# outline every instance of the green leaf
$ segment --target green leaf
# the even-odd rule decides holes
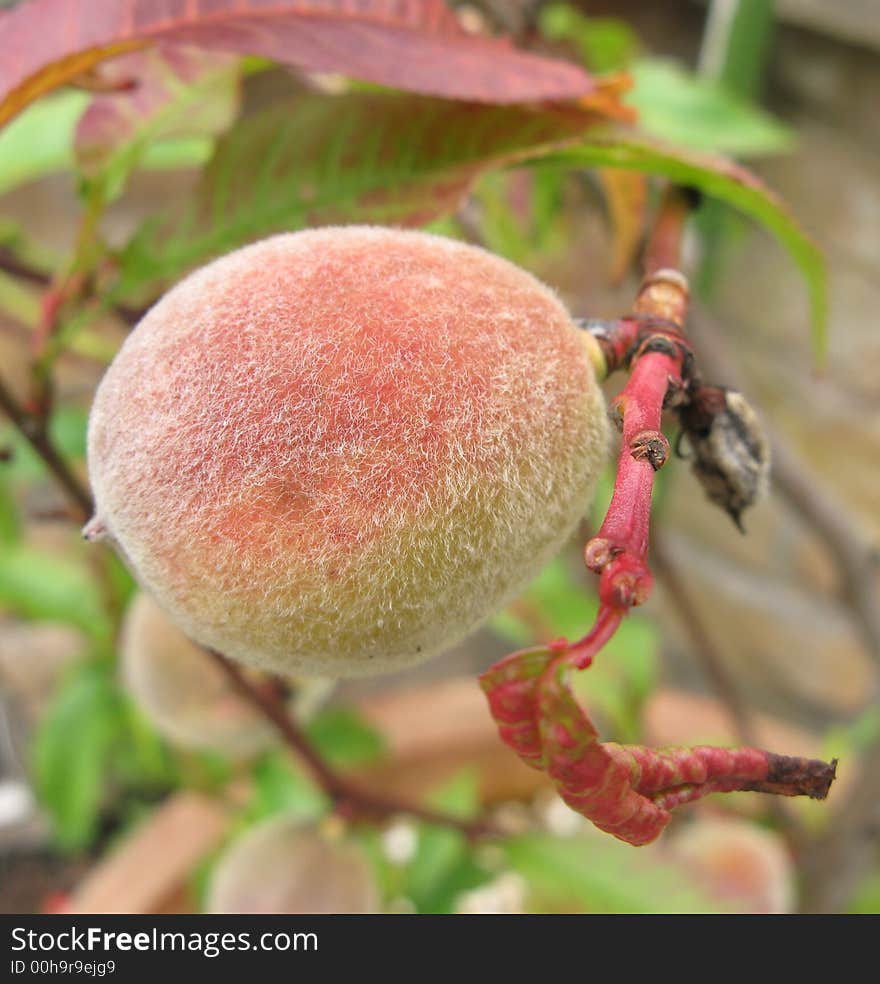
[[[251,776],[254,787],[253,796],[246,811],[248,821],[254,821],[279,813],[294,815],[306,819],[314,819],[325,813],[328,803],[326,798],[292,761],[286,752],[278,750],[266,754],[252,767]]]
[[[588,834],[564,839],[547,834],[531,834],[512,839],[504,845],[505,854],[512,869],[524,877],[529,886],[530,910],[540,912],[639,913],[709,913],[726,911],[720,902],[707,895],[685,877],[675,865],[663,861],[649,849],[636,850],[606,835]]]
[[[307,737],[313,742],[320,754],[336,767],[345,767],[370,763],[382,758],[386,751],[386,746],[382,735],[352,709],[343,707],[332,707],[323,710],[310,721],[306,729]]]
[[[112,637],[112,628],[98,587],[85,562],[79,563],[71,557],[44,551],[21,544],[5,548],[0,555],[0,604],[22,618],[60,622],[76,626],[88,637],[96,641],[106,642]]]
[[[11,492],[8,481],[0,469],[0,547],[5,548],[10,547],[18,541],[21,531],[21,526],[16,502]]]
[[[535,641],[534,618],[538,619],[546,627],[546,635],[577,640],[589,630],[596,613],[596,602],[586,578],[579,582],[572,574],[562,558],[556,558],[547,565],[514,604],[491,618],[488,624],[492,629],[515,645],[521,647]]]
[[[827,288],[825,260],[817,245],[804,233],[782,201],[753,174],[728,159],[672,148],[636,132],[619,130],[600,136],[593,135],[580,145],[539,156],[542,163],[550,160],[582,167],[610,166],[631,169],[667,178],[679,184],[695,188],[732,206],[758,222],[778,239],[799,267],[806,280],[812,311],[812,330],[814,349],[818,358],[823,361],[827,353]]]
[[[57,93],[35,103],[0,132],[0,195],[29,181],[72,168],[73,163],[72,144],[77,121],[90,100],[88,93],[70,90]]]
[[[90,101],[89,93],[72,90],[65,90],[33,103],[29,108],[0,131],[0,196],[26,183],[55,174],[73,171],[75,166],[73,147],[77,123]],[[213,139],[205,136],[178,136],[153,142],[144,147],[138,165],[147,170],[168,170],[200,167],[209,159],[214,145]]]
[[[115,293],[124,296],[169,282],[193,265],[273,232],[336,222],[420,225],[455,210],[475,179],[483,172],[571,142],[595,124],[598,118],[588,110],[535,108],[462,103],[391,92],[352,92],[338,97],[306,95],[241,119],[220,141],[188,212],[156,216],[140,229],[121,254],[121,280]]]
[[[588,17],[569,4],[557,3],[542,7],[538,16],[538,26],[542,36],[552,41],[570,41],[578,47],[581,60],[586,67],[596,72],[607,72],[626,67],[639,50],[641,46],[638,36],[626,22],[616,18]]]
[[[162,139],[211,138],[228,128],[238,111],[240,70],[238,59],[233,56],[187,48],[162,45],[116,58],[104,67],[105,80],[110,83],[135,79],[137,84],[134,90],[96,94],[78,122],[74,145],[76,160],[89,196],[97,195],[105,204],[118,198],[130,173],[141,162],[149,146]]]
[[[95,835],[104,789],[104,777],[118,731],[118,706],[104,674],[90,664],[86,669],[77,672],[70,682],[58,692],[36,734],[33,755],[35,784],[39,798],[51,815],[59,846],[67,850],[79,850],[88,845]]]
[[[874,871],[863,880],[845,911],[855,914],[880,914],[880,872]]]
[[[486,874],[473,860],[467,840],[462,833],[451,828],[420,823],[415,854],[408,865],[402,889],[403,893],[412,900],[420,913],[446,913],[451,911],[456,896],[486,880]],[[471,770],[462,770],[430,798],[431,806],[458,817],[474,816],[479,806],[476,774]]]
[[[77,665],[61,683],[37,731],[34,744],[33,761],[35,784],[40,800],[51,816],[59,846],[66,850],[80,850],[94,841],[101,813],[111,789],[118,798],[117,813],[134,816],[143,805],[139,794],[147,793],[149,800],[174,785],[176,778],[173,762],[166,746],[139,714],[116,680],[113,660],[91,658]]]
[[[66,404],[58,408],[52,415],[49,428],[53,443],[67,462],[84,460],[88,414],[83,408]],[[0,441],[12,450],[12,460],[1,465],[4,474],[11,483],[28,483],[47,478],[46,466],[18,431],[6,422],[5,418],[0,418]]]
[[[589,668],[572,675],[572,687],[579,701],[589,714],[595,711],[605,730],[618,742],[637,742],[641,735],[641,713],[646,700],[655,687],[657,678],[659,641],[656,629],[649,621],[631,615],[621,625],[613,638],[603,649]]]
[[[121,689],[115,679],[111,682],[118,702],[118,726],[121,738],[114,745],[113,770],[122,782],[131,787],[169,786],[176,783],[178,776],[169,748],[134,702],[129,694]]]
[[[757,108],[746,100],[733,95],[720,84],[692,75],[674,62],[658,59],[643,59],[630,68],[636,85],[626,101],[638,108],[640,129],[679,147],[738,156],[775,154],[792,150],[795,142],[794,132],[766,112]]]

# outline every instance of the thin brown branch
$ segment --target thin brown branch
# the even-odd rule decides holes
[[[761,745],[752,723],[750,711],[735,681],[728,670],[721,652],[689,592],[666,545],[665,536],[655,530],[651,545],[651,557],[653,568],[660,578],[672,604],[679,614],[681,623],[691,640],[694,656],[698,660],[721,702],[728,712],[738,741],[745,745],[757,747]],[[793,852],[800,855],[806,842],[806,833],[796,816],[775,798],[770,798],[766,805],[787,840]]]
[[[872,544],[831,490],[792,453],[780,436],[767,426],[766,431],[771,445],[773,486],[788,503],[823,541],[833,558],[842,578],[842,597],[849,607],[872,657],[880,664],[880,597],[878,593],[878,565],[876,544]],[[711,315],[700,309],[690,335],[699,341],[699,358],[707,376],[727,385],[742,388],[740,377],[723,340],[726,331]]]
[[[0,407],[52,473],[75,509],[78,519],[84,523],[93,513],[93,504],[89,491],[71,469],[52,441],[45,424],[30,414],[19,404],[5,384],[0,379]]]
[[[880,664],[880,605],[876,550],[847,511],[820,479],[806,468],[778,436],[767,430],[773,453],[773,485],[792,509],[821,537],[840,574],[842,583],[841,598],[847,605],[871,656]],[[836,806],[826,828],[803,856],[802,893],[804,911],[840,913],[872,862],[880,834],[880,738],[862,750],[860,779]],[[710,314],[700,310],[692,335],[698,335],[701,361],[719,381],[739,387],[738,372],[724,342],[724,330]]]
[[[0,246],[0,270],[20,280],[42,287],[49,287],[52,282],[51,274],[35,267],[18,257],[9,247]],[[147,308],[137,308],[119,303],[113,305],[111,309],[125,324],[133,326],[140,320]]]
[[[21,259],[8,247],[0,246],[0,270],[14,277],[39,286],[47,287],[51,281],[51,277],[49,273],[35,268]]]
[[[655,530],[651,545],[651,555],[652,565],[662,581],[670,601],[679,614],[681,624],[690,638],[695,653],[718,696],[728,711],[738,740],[745,745],[755,746],[759,744],[753,728],[747,706],[734,680],[728,671],[724,659],[715,643],[685,585],[667,548],[664,536]]]
[[[249,680],[234,662],[215,650],[207,650],[241,696],[245,699],[273,724],[286,744],[310,769],[317,783],[329,798],[338,812],[356,817],[388,817],[404,813],[423,822],[454,828],[470,838],[500,836],[500,832],[487,821],[480,819],[473,820],[456,817],[364,789],[330,767],[299,728],[288,712],[279,687],[258,685]]]

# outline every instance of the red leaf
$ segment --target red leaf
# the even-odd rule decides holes
[[[33,100],[82,74],[108,58],[162,41],[191,44],[209,49],[259,55],[306,70],[336,72],[409,91],[445,97],[497,103],[567,100],[596,94],[597,82],[575,65],[515,50],[505,40],[468,35],[442,0],[32,0],[0,16],[0,49],[4,54],[0,75],[0,125]]]
[[[122,154],[139,141],[183,135],[200,134],[213,137],[231,126],[238,108],[238,59],[229,55],[208,54],[198,49],[160,43],[154,48],[119,57],[107,66],[102,75],[111,88],[109,92],[96,95],[80,119],[75,133],[75,153],[81,171],[91,177],[108,166],[116,155]]]

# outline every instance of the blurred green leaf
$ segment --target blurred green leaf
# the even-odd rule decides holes
[[[37,101],[0,131],[0,196],[26,183],[54,174],[73,171],[75,166],[73,147],[76,126],[91,98],[88,93],[74,90],[64,90]],[[135,163],[146,170],[163,170],[201,167],[210,157],[215,143],[207,136],[178,136],[146,144],[141,148],[142,152]]]
[[[95,94],[78,122],[74,142],[75,157],[88,197],[95,195],[105,204],[118,198],[130,173],[142,160],[148,148],[163,139],[211,138],[227,129],[235,118],[240,102],[240,65],[234,56],[171,45],[160,45],[111,60],[103,68],[104,81],[122,83],[133,77],[137,82],[135,90]],[[186,145],[178,143],[177,150]]]
[[[0,418],[0,444],[7,446],[12,450],[12,460],[0,464],[0,472],[12,483],[28,483],[47,478],[46,466],[18,431],[6,422],[5,418]],[[54,445],[68,462],[84,460],[85,452],[88,411],[82,408],[68,404],[59,407],[53,412],[49,428]]]
[[[254,822],[277,813],[284,813],[307,819],[313,819],[322,815],[327,809],[328,801],[307,776],[292,762],[288,753],[282,750],[275,750],[264,755],[252,766],[253,795],[246,811],[247,820]]]
[[[121,297],[163,284],[199,262],[272,232],[343,221],[420,225],[454,210],[477,176],[542,148],[559,147],[593,126],[598,118],[586,110],[568,111],[462,103],[393,92],[351,92],[341,96],[306,95],[272,106],[240,121],[221,139],[190,207],[184,214],[161,214],[145,224],[121,253],[121,280],[116,291]]]
[[[147,792],[151,798],[174,784],[175,775],[172,761],[164,744],[140,716],[116,680],[113,660],[89,659],[77,665],[61,683],[36,733],[33,748],[34,784],[42,804],[52,817],[54,830],[59,846],[66,850],[80,850],[88,846],[95,836],[103,807],[111,789],[118,795],[122,810],[132,817],[139,807],[139,795]]]
[[[335,766],[344,767],[370,763],[382,758],[386,751],[384,739],[380,733],[353,710],[345,707],[329,707],[318,713],[306,726],[306,733],[322,756]]]
[[[688,880],[678,867],[660,859],[650,849],[636,850],[606,834],[587,833],[581,836],[561,838],[541,833],[514,838],[503,846],[510,867],[525,879],[529,887],[530,911],[545,912],[634,913],[709,913],[726,911],[720,902],[701,891],[698,885]]]
[[[523,266],[532,267],[538,258],[542,264],[552,264],[554,258],[570,250],[571,242],[566,224],[559,220],[564,217],[564,192],[572,174],[564,168],[534,166],[484,174],[474,188],[472,196],[479,223],[481,241],[485,247]]]
[[[604,727],[617,741],[634,742],[639,740],[641,731],[641,712],[657,681],[659,639],[655,626],[636,616],[631,616],[622,623],[614,637],[597,656],[592,666],[572,675],[572,687],[579,701],[590,714],[596,713]]]
[[[0,547],[10,547],[18,541],[21,531],[17,505],[9,487],[9,483],[4,478],[2,471],[0,471]]]
[[[26,182],[73,168],[72,142],[77,121],[88,104],[91,97],[85,92],[66,90],[37,101],[0,131],[0,195]]]
[[[33,288],[24,284],[13,276],[4,272],[0,272],[0,310],[7,314],[14,320],[23,325],[33,325],[37,323],[40,313],[40,303],[38,297]]]
[[[625,21],[613,18],[587,16],[569,4],[557,3],[541,7],[538,18],[538,28],[543,37],[550,41],[567,41],[576,45],[581,60],[586,67],[595,72],[606,72],[626,67],[639,52],[641,44],[637,34]]]
[[[459,818],[474,817],[480,808],[477,772],[471,769],[463,769],[445,783],[429,797],[429,803],[434,808]]]
[[[846,910],[849,914],[880,914],[880,871],[874,871],[863,880]]]
[[[781,200],[751,173],[727,159],[669,147],[648,137],[619,130],[599,136],[594,135],[579,145],[540,156],[542,163],[553,161],[581,167],[607,166],[625,168],[665,177],[681,185],[693,187],[738,209],[759,223],[776,237],[799,267],[806,281],[811,303],[813,344],[817,356],[823,361],[827,353],[827,277],[824,257],[815,243],[804,233]]]
[[[675,63],[660,59],[643,59],[633,65],[631,70],[636,86],[626,101],[638,108],[640,129],[680,147],[741,156],[774,154],[792,150],[795,143],[794,131],[777,120],[771,115],[729,92],[721,85],[691,74]]]
[[[13,545],[0,552],[0,604],[22,618],[66,623],[77,627],[91,640],[107,642],[112,636],[112,626],[105,610],[99,588],[88,567],[73,558],[23,545]]]
[[[94,665],[90,665],[75,674],[57,693],[35,737],[33,755],[35,783],[39,798],[52,817],[56,837],[63,850],[79,850],[88,845],[96,831],[104,790],[104,779],[108,760],[118,733],[118,706],[114,694],[107,684],[106,676]]]
[[[586,581],[586,575],[581,582],[573,576],[562,558],[556,558],[548,564],[515,603],[492,617],[488,624],[497,633],[515,645],[521,647],[536,641],[536,622],[544,627],[547,635],[577,640],[589,630],[596,613],[596,603],[592,588]]]
[[[419,823],[416,851],[407,868],[402,887],[403,894],[412,900],[420,913],[449,913],[458,894],[484,882],[488,876],[473,858],[470,846],[462,833],[451,828]],[[463,770],[429,798],[434,808],[459,817],[473,816],[479,808],[479,799],[476,773],[471,770]]]
[[[124,784],[131,787],[172,784],[178,777],[169,748],[155,730],[146,716],[140,710],[126,691],[122,690],[114,678],[112,686],[119,702],[119,740],[114,744],[113,770],[117,778]]]
[[[847,760],[871,750],[880,737],[880,708],[870,705],[851,722],[829,728],[823,737],[823,757]]]

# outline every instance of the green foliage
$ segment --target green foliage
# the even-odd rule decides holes
[[[142,227],[121,253],[121,280],[115,293],[125,295],[171,280],[195,264],[272,232],[337,222],[421,225],[455,209],[476,175],[571,139],[596,121],[587,114],[561,115],[516,107],[480,106],[390,92],[354,92],[334,97],[308,95],[270,107],[240,121],[223,137],[186,214],[157,216]]]
[[[847,908],[847,912],[854,914],[880,914],[880,872],[874,871],[864,879]]]
[[[7,546],[0,554],[0,605],[22,618],[63,623],[75,626],[87,637],[97,643],[107,643],[112,635],[112,626],[98,584],[84,559],[55,553],[21,544]]]
[[[16,503],[8,483],[0,481],[0,547],[4,550],[17,542],[21,534],[21,524]]]
[[[112,789],[118,797],[122,786],[134,800],[137,790],[155,792],[173,783],[171,762],[163,745],[143,720],[115,681],[111,664],[104,660],[91,659],[77,666],[57,692],[36,734],[33,747],[34,782],[40,801],[51,817],[56,840],[62,850],[76,851],[89,847],[98,832],[101,811]]]
[[[824,257],[819,249],[794,220],[783,203],[751,174],[723,159],[674,149],[644,137],[619,132],[599,137],[593,136],[576,147],[552,152],[541,160],[583,167],[617,167],[665,177],[679,184],[695,188],[734,207],[757,222],[778,239],[798,266],[806,281],[811,303],[814,347],[818,356],[824,358],[827,353],[827,281]]]
[[[552,4],[542,9],[538,27],[544,37],[554,42],[567,42],[576,49],[584,65],[596,73],[625,69],[633,79],[634,89],[627,101],[639,111],[639,127],[643,132],[687,148],[744,156],[777,153],[792,149],[794,138],[791,129],[737,94],[737,88],[727,84],[726,78],[716,81],[698,76],[674,61],[643,56],[639,39],[627,23],[618,19],[589,17],[567,4]]]
[[[84,92],[70,90],[57,93],[35,103],[0,131],[0,195],[5,193],[29,181],[36,180],[47,175],[72,169],[73,161],[72,144],[77,121],[91,98]]]
[[[9,449],[11,453],[10,460],[0,464],[0,482],[15,486],[42,481],[47,479],[45,465],[20,433],[4,420],[0,424],[0,445]],[[49,434],[54,445],[67,461],[81,462],[85,458],[86,435],[88,415],[86,409],[68,404],[60,407],[52,414],[49,426]]]
[[[681,147],[745,157],[792,151],[795,140],[793,131],[770,115],[731,93],[723,85],[702,79],[686,71],[676,63],[659,59],[642,59],[631,68],[636,85],[628,101],[639,110],[640,127],[645,132]]]
[[[538,25],[540,32],[547,40],[557,42],[568,42],[574,46],[583,64],[592,71],[602,73],[627,67],[643,48],[638,36],[626,22],[615,18],[589,17],[571,5],[563,3],[545,5],[539,12]]]
[[[708,913],[725,911],[719,902],[702,893],[679,868],[669,862],[658,860],[656,853],[638,851],[605,835],[590,832],[581,836],[561,838],[541,833],[513,838],[504,845],[505,854],[511,869],[523,876],[529,886],[531,911],[545,912],[634,913]]]
[[[447,913],[452,911],[456,898],[462,893],[486,881],[488,874],[477,862],[471,848],[463,834],[451,828],[422,823],[418,827],[416,850],[406,869],[401,888],[402,894],[411,900],[420,913]],[[453,777],[430,798],[430,806],[451,815],[464,818],[473,817],[480,808],[476,778],[472,771],[466,770]]]
[[[386,751],[385,741],[382,735],[359,716],[353,709],[341,706],[333,706],[320,711],[306,726],[306,735],[316,748],[332,765],[341,768],[372,763],[382,758]]]
[[[292,760],[289,753],[284,750],[274,750],[263,756],[252,768],[250,773],[253,784],[253,792],[244,814],[247,823],[256,822],[278,813],[282,813],[308,820],[316,819],[325,813],[329,805],[327,798],[317,789],[312,781]]]
[[[132,171],[146,161],[150,148],[165,144],[158,159],[164,166],[181,167],[195,159],[202,164],[213,144],[213,138],[232,124],[239,107],[240,66],[236,59],[190,49],[177,52],[171,61],[160,47],[130,56],[137,61],[140,95],[138,100],[119,98],[120,94],[98,95],[80,119],[74,147],[84,198],[108,204],[120,196]]]
[[[251,769],[253,792],[245,812],[246,821],[252,822],[277,813],[287,813],[306,819],[316,819],[326,812],[330,802],[303,768],[292,759],[288,750],[275,748],[260,758]],[[306,735],[319,753],[332,767],[343,769],[367,764],[381,758],[385,751],[384,738],[351,709],[337,705],[321,711],[306,727]]]
[[[34,103],[0,131],[0,194],[4,194],[22,185],[54,174],[71,173],[75,170],[74,139],[77,124],[91,98],[87,93],[74,90],[64,90]],[[116,189],[120,188],[119,180],[124,174],[123,164],[129,171],[136,166],[148,170],[168,170],[200,167],[210,158],[214,142],[205,135],[191,135],[146,142],[130,149],[124,162],[121,155],[114,166]]]

